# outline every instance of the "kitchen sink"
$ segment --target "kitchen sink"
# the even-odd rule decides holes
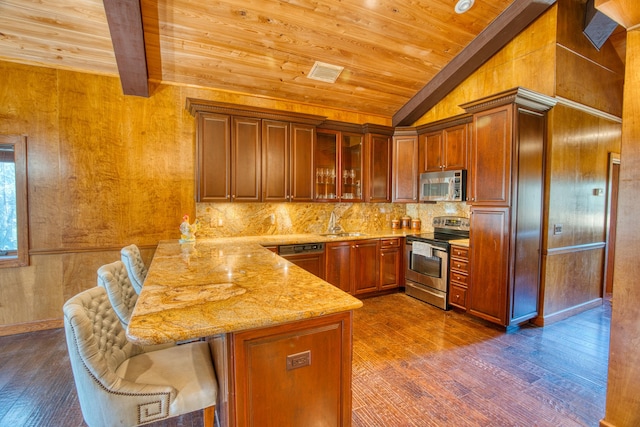
[[[319,234],[322,236],[329,237],[359,237],[368,235],[366,233],[356,232],[339,232],[337,233],[323,233]]]

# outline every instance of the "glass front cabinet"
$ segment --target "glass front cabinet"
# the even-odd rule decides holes
[[[363,148],[364,134],[328,129],[318,129],[317,134],[315,154],[315,199],[319,201],[338,201],[357,202],[362,201],[363,177]]]

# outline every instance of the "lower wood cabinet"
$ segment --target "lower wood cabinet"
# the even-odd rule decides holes
[[[448,294],[450,305],[466,310],[467,306],[468,275],[469,263],[469,248],[453,245],[451,245],[450,276],[450,288]]]
[[[311,253],[291,255],[279,255],[296,265],[322,279],[325,279],[325,252],[319,253]]]
[[[351,426],[351,416],[352,311],[348,311],[292,323],[216,336],[210,342],[217,372],[220,392],[217,408],[221,426],[245,426],[268,427],[321,425],[326,426]]]
[[[389,239],[371,239],[351,241],[331,242],[326,244],[325,280],[344,291],[354,295],[370,294],[376,292],[398,288],[402,282],[402,238],[391,238]]]
[[[392,238],[388,239],[381,239],[380,243],[379,270],[379,290],[385,290],[399,288],[404,281],[403,251],[402,250],[403,245],[401,238]]]
[[[490,207],[484,208],[472,207],[471,213],[470,250],[471,265],[467,309],[469,313],[501,325],[507,325],[507,296],[509,248],[509,208],[496,208]]]

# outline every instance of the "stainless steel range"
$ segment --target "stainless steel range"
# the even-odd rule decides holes
[[[469,239],[469,219],[465,217],[443,216],[433,218],[434,233],[430,233],[411,235],[406,236],[405,259],[405,293],[411,296],[445,310],[449,309],[448,304],[450,240]]]

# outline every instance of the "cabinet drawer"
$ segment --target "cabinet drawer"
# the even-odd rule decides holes
[[[388,239],[381,239],[381,247],[384,248],[395,248],[400,247],[400,239],[398,238],[392,238]]]
[[[449,291],[449,303],[455,306],[466,309],[466,289],[452,284]]]
[[[468,276],[459,272],[454,271],[450,271],[450,280],[453,282],[458,282],[456,283],[464,286],[467,286],[468,282]]]
[[[451,256],[461,258],[468,259],[468,248],[463,247],[455,246],[452,245],[451,250]]]
[[[453,259],[452,257],[450,268],[453,270],[457,270],[464,273],[468,272],[468,262],[463,260],[457,259]]]

